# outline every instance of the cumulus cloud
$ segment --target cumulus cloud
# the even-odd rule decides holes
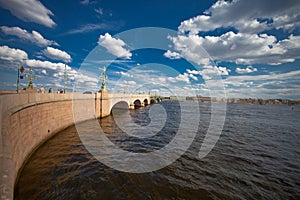
[[[187,20],[183,21],[179,27],[179,32],[188,32],[192,34],[198,34],[199,32],[215,30],[216,28],[225,27],[235,27],[239,32],[248,33],[255,33],[274,28],[278,29],[283,28],[287,30],[291,30],[294,28],[299,28],[300,22],[299,23],[300,12],[299,14],[300,5],[297,0],[286,0],[284,3],[280,0],[263,0],[265,1],[255,0],[250,1],[244,0],[237,0],[229,1],[219,0],[204,13],[203,14]]]
[[[283,3],[281,0],[267,0],[263,1],[257,0],[252,1],[242,0],[237,0],[229,1],[219,0],[206,11],[202,14],[193,18],[183,21],[178,28],[179,32],[178,37],[169,37],[174,44],[176,50],[185,58],[198,64],[203,64],[207,66],[209,58],[215,60],[231,62],[248,65],[255,64],[265,64],[276,65],[289,62],[293,62],[300,57],[300,41],[300,36],[296,36],[292,34],[287,38],[280,40],[274,36],[264,32],[273,29],[283,29],[288,32],[300,28],[300,12],[299,14],[300,4],[296,0],[288,0]],[[218,28],[227,28],[236,30],[234,31],[229,31],[220,35],[210,36],[208,31],[213,31]],[[204,37],[200,32],[204,33]]]
[[[29,60],[25,60],[25,64],[30,67],[40,68],[53,70],[60,71],[64,71],[65,67],[65,64],[63,63],[55,63],[47,61],[43,61],[32,59],[27,59]],[[68,69],[72,69],[68,66],[67,67]]]
[[[187,69],[186,71],[190,76],[192,78],[195,80],[191,75],[199,75],[205,80],[210,80],[215,78],[218,77],[217,79],[219,79],[219,76],[228,76],[231,70],[226,68],[227,67],[217,66],[205,65],[204,64],[203,69],[199,70],[195,70]]]
[[[200,36],[194,35],[185,36],[183,35],[179,35],[175,37],[168,36],[170,37],[168,37],[174,44],[174,48],[178,51],[180,52],[181,56],[190,61],[192,61],[198,64],[209,64],[210,62],[210,57],[206,50],[201,46],[202,42]]]
[[[235,73],[236,72],[240,74],[245,74],[254,72],[258,71],[256,70],[258,69],[251,66],[247,66],[246,68],[240,68],[238,67],[235,69]]]
[[[176,52],[173,52],[169,50],[167,50],[163,55],[168,58],[173,59],[177,59],[181,58],[180,54]]]
[[[185,74],[179,74],[178,76],[174,77],[168,77],[168,80],[171,82],[176,82],[180,81],[188,83],[190,83],[189,76],[189,74],[187,73],[183,73]]]
[[[98,80],[97,77],[88,75],[77,71],[69,66],[63,63],[56,63],[48,61],[44,61],[32,59],[24,60],[24,64],[29,67],[35,68],[41,71],[41,73],[46,75],[46,74],[50,77],[51,75],[54,79],[49,80],[49,82],[53,82],[53,83],[57,82],[58,77],[59,78],[63,79],[65,70],[67,70],[67,75],[69,80],[75,81],[75,79],[78,84],[79,82],[81,86],[85,84],[86,83],[90,85],[97,85]]]
[[[220,76],[228,76],[230,71],[231,70],[226,68],[226,67],[206,65],[200,70],[195,70],[187,69],[185,70],[187,71],[182,74],[180,74],[175,77],[167,77],[166,81],[167,80],[174,83],[175,82],[184,82],[188,84],[189,84],[191,80],[198,81],[198,77],[196,76],[201,76],[203,80],[216,80],[220,79]],[[214,78],[219,77],[216,79]]]
[[[29,40],[29,41],[38,45],[39,46],[57,45],[58,45],[55,41],[51,41],[46,39],[38,32],[33,30],[31,33],[24,29],[22,29],[19,27],[13,27],[1,26],[0,28],[2,32],[6,34],[7,35],[12,35],[25,40]]]
[[[296,53],[300,51],[300,36],[295,36],[291,35],[286,39],[279,41],[278,42],[275,36],[264,34],[257,34],[235,33],[231,31],[219,36],[204,36],[204,37],[197,35],[179,35],[176,37],[169,37],[174,44],[175,49],[188,60],[190,60],[199,64],[207,64],[210,58],[216,60],[234,62],[238,64],[254,64],[258,63],[263,64],[270,64],[274,65],[288,62],[292,62],[296,59],[300,58],[300,54]]]
[[[98,42],[98,44],[102,46],[107,49],[107,51],[114,55],[118,57],[127,58],[125,59],[130,59],[130,58],[132,55],[130,51],[124,48],[125,45],[126,47],[126,43],[123,40],[114,38],[108,33],[104,34],[106,35],[100,35]]]
[[[40,1],[36,0],[28,0],[24,1],[16,0],[0,0],[0,6],[10,11],[13,15],[26,22],[32,22],[47,26],[48,27],[53,27],[56,25],[54,21],[51,18],[54,14],[41,3]]]
[[[0,46],[0,58],[1,60],[10,61],[14,61],[21,62],[29,58],[26,52],[22,50],[8,47],[9,46]]]
[[[57,49],[51,47],[47,47],[47,48],[43,50],[44,55],[45,55],[50,58],[56,60],[61,60],[68,63],[69,61],[70,63],[72,59],[71,57],[67,52]]]

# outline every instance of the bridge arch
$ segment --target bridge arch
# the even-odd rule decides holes
[[[143,104],[144,102],[144,106],[145,106],[149,105],[148,99],[144,99]]]
[[[111,113],[111,109],[112,109],[114,105],[121,101],[124,101],[122,104],[118,105],[118,106],[125,107],[125,106],[124,102],[126,102],[127,102],[129,110],[130,109],[134,109],[145,106],[145,105],[149,105],[150,101],[150,97],[149,95],[141,94],[108,94],[109,108],[109,113]]]
[[[118,102],[112,106],[112,109],[117,109],[128,110],[129,109],[129,105],[127,101],[120,101]]]
[[[150,102],[150,104],[154,104],[158,102],[154,99],[151,99]]]
[[[127,112],[130,107],[129,106],[128,102],[126,101],[120,101],[116,103],[115,103],[112,107],[110,111],[110,114],[114,115],[115,114],[119,114],[125,112]]]
[[[142,103],[140,99],[136,99],[133,103],[135,109],[136,108],[142,107]]]

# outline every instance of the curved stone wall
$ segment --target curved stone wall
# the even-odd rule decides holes
[[[0,121],[1,125],[0,144],[0,199],[13,199],[14,184],[25,162],[35,150],[40,145],[50,137],[60,131],[73,124],[74,124],[73,113],[73,103],[85,113],[80,120],[86,120],[97,117],[100,117],[100,112],[95,113],[95,109],[99,108],[96,105],[97,100],[100,96],[100,94],[94,95],[96,94],[76,94],[76,101],[73,101],[73,93],[61,94],[46,94],[32,93],[30,94],[20,94],[0,95],[0,101],[1,117]],[[96,107],[90,112],[86,112],[85,105],[92,103]]]
[[[104,117],[110,114],[112,106],[121,101],[126,101],[130,106],[137,98],[141,102],[150,101],[150,95],[114,94],[104,93],[90,94],[75,93],[59,94],[24,93],[20,94],[1,94],[0,97],[0,157],[0,200],[5,199],[13,199],[14,185],[23,166],[32,153],[44,142],[56,133],[74,124],[74,116],[77,122],[95,118],[99,118]]]

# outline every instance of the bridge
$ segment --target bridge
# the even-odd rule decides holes
[[[19,94],[4,94],[0,95],[0,127],[1,125],[0,134],[0,200],[9,199],[13,199],[14,187],[22,168],[32,153],[41,145],[51,137],[62,130],[74,124],[74,123],[91,119],[100,118],[110,115],[114,107],[125,109],[133,109],[144,106],[149,105],[151,100],[150,95],[142,94],[110,94],[106,92],[91,94],[74,93],[58,94],[27,93]]]
[[[108,94],[108,99],[110,99],[110,108],[114,107],[123,102],[125,102],[127,105],[129,109],[134,109],[140,107],[146,106],[150,104],[150,95],[140,94]]]

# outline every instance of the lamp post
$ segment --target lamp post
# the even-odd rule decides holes
[[[64,78],[64,93],[66,93],[66,80],[67,76],[66,67],[66,63],[65,65]]]
[[[99,91],[106,91],[106,81],[108,77],[107,78],[106,71],[106,66],[104,66],[102,70],[103,71],[100,76],[100,80],[102,81],[101,90]]]
[[[20,79],[23,79],[23,74],[24,70],[25,70],[23,66],[18,65],[17,68],[17,93],[19,93]]]
[[[20,75],[20,67],[18,64],[17,71],[17,93],[19,93],[19,89]]]
[[[106,71],[106,66],[105,65],[102,69],[101,68],[102,72],[100,75],[100,79],[102,82],[101,89],[98,91],[101,92],[100,101],[100,118],[104,117],[103,116],[103,107],[104,107],[103,103],[103,99],[106,98],[103,96],[107,96],[106,85],[106,81],[108,77],[107,78]]]
[[[25,74],[25,76],[29,81],[27,88],[34,89],[33,84],[33,80],[36,80],[38,78],[35,76],[33,76],[33,71],[31,67],[29,70],[29,75],[27,74]]]

